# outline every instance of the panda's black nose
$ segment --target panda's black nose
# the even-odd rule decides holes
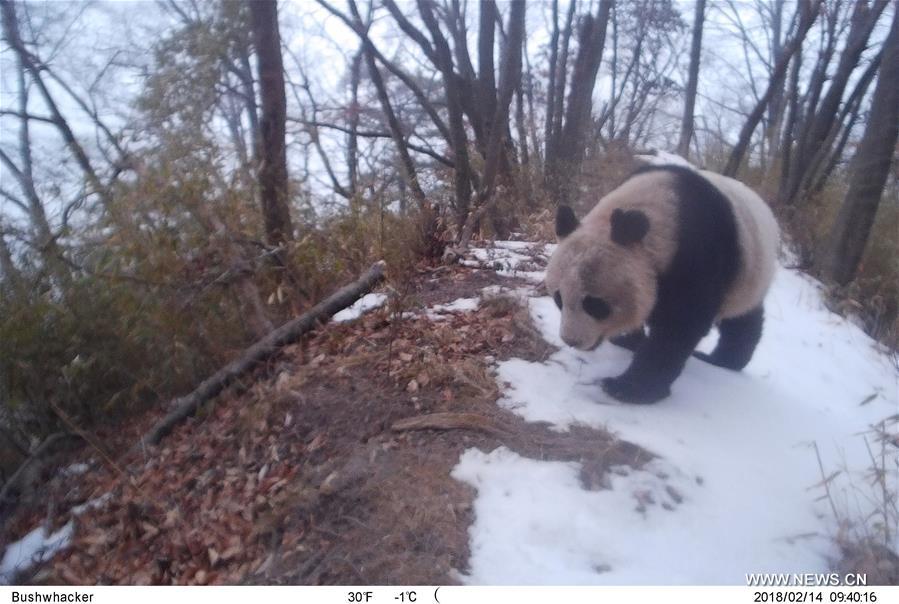
[[[564,343],[579,350],[586,351],[590,351],[594,350],[603,342],[603,338],[600,337],[591,342],[591,341],[567,334],[561,334],[561,337]]]
[[[562,340],[568,345],[572,347],[580,349],[584,347],[584,343],[577,337],[570,334],[563,333],[561,336]]]

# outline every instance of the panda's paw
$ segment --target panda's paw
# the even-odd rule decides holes
[[[602,388],[606,393],[619,401],[638,404],[649,404],[654,403],[670,395],[670,386],[655,386],[643,380],[636,380],[626,374],[621,376],[605,378],[601,381]]]
[[[714,354],[709,354],[698,351],[693,351],[692,356],[714,366],[734,371],[738,371],[743,367],[735,366],[733,363],[729,362],[725,359],[720,358]]]
[[[692,354],[694,357],[704,361],[711,364],[717,364],[713,358],[710,354],[699,351],[694,351]]]

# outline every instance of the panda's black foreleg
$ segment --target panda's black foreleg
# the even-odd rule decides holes
[[[662,326],[652,326],[648,337],[637,350],[631,364],[623,374],[602,380],[602,386],[606,393],[615,398],[625,402],[645,404],[656,402],[670,395],[670,386],[679,375],[695,347],[711,326],[711,316],[708,321],[691,326],[680,325],[673,329]]]
[[[643,326],[638,329],[610,339],[611,343],[624,348],[633,352],[635,352],[646,339],[646,335]]]
[[[711,354],[695,352],[695,356],[717,366],[737,371],[742,370],[750,361],[761,337],[764,316],[763,307],[760,306],[744,315],[720,321],[719,328],[720,337],[715,349]]]

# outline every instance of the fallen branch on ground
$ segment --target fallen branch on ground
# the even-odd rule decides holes
[[[177,424],[196,413],[200,405],[217,395],[236,380],[239,376],[253,368],[258,363],[272,356],[285,346],[293,343],[317,325],[329,319],[336,313],[352,304],[384,278],[385,262],[379,261],[356,281],[343,287],[302,315],[273,330],[244,351],[239,357],[202,382],[193,392],[172,402],[174,410],[156,424],[141,439],[142,444],[158,444]]]
[[[484,432],[494,435],[500,435],[506,432],[502,427],[498,426],[486,416],[473,413],[462,413],[444,412],[442,413],[435,413],[403,419],[396,422],[392,425],[391,429],[396,432],[431,429],[440,430],[464,429]]]

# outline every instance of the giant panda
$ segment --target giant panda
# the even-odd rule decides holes
[[[607,195],[579,222],[570,207],[559,206],[556,216],[556,232],[559,242],[548,263],[545,279],[546,289],[561,311],[560,336],[565,343],[580,350],[593,350],[606,338],[635,352],[631,364],[620,376],[602,379],[602,389],[617,400],[633,403],[653,403],[670,395],[670,388],[692,354],[726,369],[741,370],[750,360],[762,334],[763,302],[775,272],[780,230],[767,204],[743,183],[715,173],[672,165],[650,165],[639,169],[619,187]],[[721,336],[712,354],[694,352],[695,347],[715,324]]]

